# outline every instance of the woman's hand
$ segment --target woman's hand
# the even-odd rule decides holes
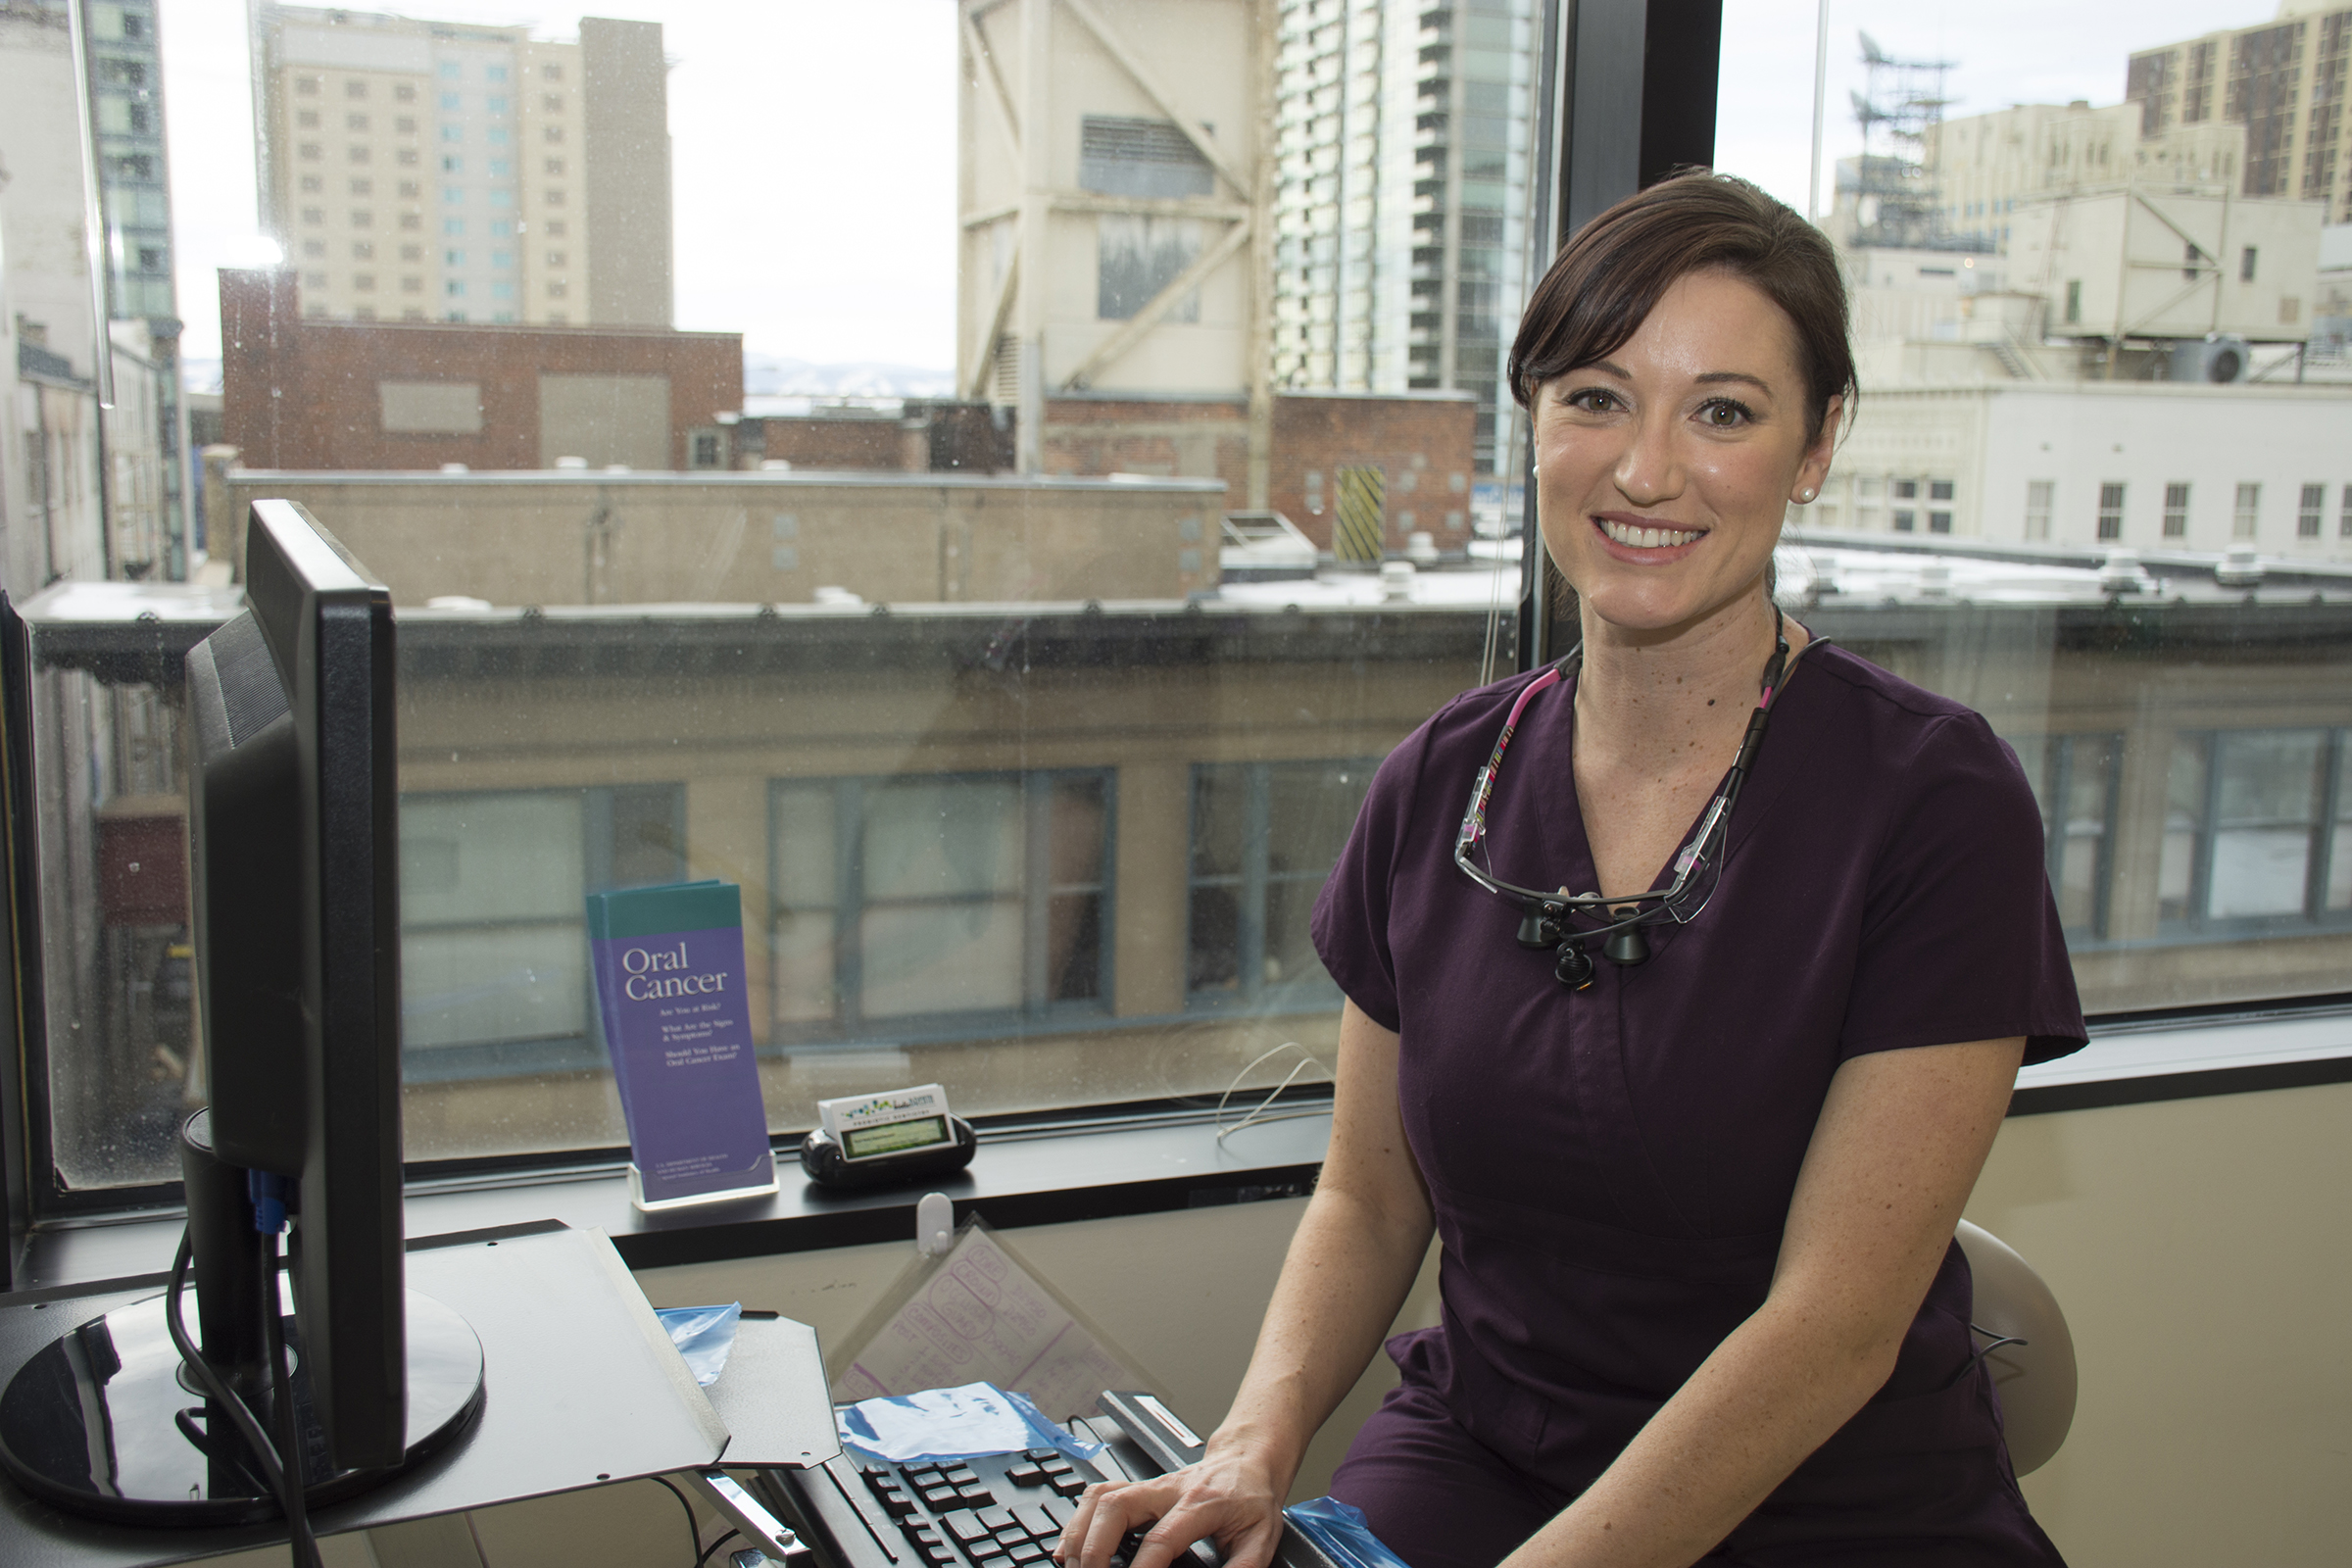
[[[1221,1446],[1213,1438],[1208,1453],[1197,1464],[1144,1481],[1100,1483],[1087,1490],[1055,1551],[1055,1562],[1066,1568],[1105,1568],[1129,1533],[1146,1530],[1128,1568],[1168,1568],[1196,1540],[1214,1539],[1227,1568],[1268,1568],[1281,1536],[1283,1486],[1278,1486],[1272,1468],[1241,1446]]]

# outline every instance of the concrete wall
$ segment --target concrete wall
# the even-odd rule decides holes
[[[2352,1310],[2352,1256],[2339,1202],[2352,1178],[2352,1086],[2339,1085],[2015,1118],[2004,1125],[1968,1213],[2033,1261],[2065,1308],[2077,1347],[2082,1395],[2066,1447],[2022,1485],[2037,1518],[2075,1568],[2333,1567],[2352,1525],[2352,1494],[2340,1482],[2352,1432],[2352,1365],[2342,1328]],[[1213,1424],[1231,1397],[1301,1202],[1280,1201],[1006,1232],[1020,1253],[1165,1386],[1176,1409],[1196,1425]],[[469,1522],[479,1557],[442,1556],[460,1568],[612,1568],[673,1558],[680,1547],[676,1502],[641,1482],[478,1513]],[[783,1310],[837,1344],[913,1254],[895,1244],[650,1271],[639,1279],[657,1306],[732,1300]],[[1312,1449],[1295,1493],[1311,1496],[1393,1374],[1378,1359]],[[1436,1298],[1427,1268],[1398,1324],[1432,1322]],[[348,1539],[328,1544],[332,1568],[378,1568]],[[220,1559],[226,1568],[284,1564],[283,1551]]]
[[[1216,583],[1215,538],[1222,495],[1213,484],[1008,480],[948,475],[911,479],[790,473],[720,473],[692,477],[546,472],[518,476],[326,474],[243,471],[230,475],[227,506],[240,518],[251,499],[281,495],[301,502],[389,585],[397,605],[419,606],[436,595],[467,596],[506,606],[638,603],[809,603],[820,587],[843,587],[871,601],[935,603],[1174,599]]]

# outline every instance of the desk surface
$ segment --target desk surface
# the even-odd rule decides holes
[[[460,1312],[482,1340],[487,1400],[473,1427],[450,1451],[368,1494],[313,1516],[320,1536],[714,1463],[729,1446],[728,1434],[606,1239],[552,1225],[447,1239],[409,1254],[409,1285]],[[136,1568],[183,1561],[283,1541],[282,1529],[143,1531],[100,1525],[66,1516],[0,1482],[0,1562],[16,1568]],[[159,1289],[146,1287],[0,1309],[0,1365],[9,1374],[30,1354],[89,1317]],[[759,1325],[730,1402],[759,1409],[751,1384],[760,1374],[788,1376],[813,1359],[814,1334],[802,1341],[772,1325]],[[814,1401],[824,1425],[772,1419],[753,1430],[743,1462],[793,1461],[831,1437],[819,1367]]]

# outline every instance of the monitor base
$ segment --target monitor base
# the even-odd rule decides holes
[[[159,1294],[88,1320],[31,1356],[0,1395],[0,1467],[20,1488],[64,1511],[116,1523],[166,1528],[265,1524],[281,1516],[278,1501],[254,1475],[243,1444],[227,1418],[214,1419],[200,1383],[183,1366],[166,1325],[166,1297]],[[305,1496],[314,1510],[364,1493],[445,1449],[480,1412],[484,1396],[482,1348],[466,1319],[429,1297],[407,1292],[408,1426],[406,1454],[397,1466],[335,1472],[306,1486]],[[283,1319],[308,1476],[325,1468],[325,1439],[312,1411],[310,1382],[300,1363],[298,1320]],[[192,1317],[193,1292],[182,1320]],[[266,1417],[270,1404],[255,1399]]]

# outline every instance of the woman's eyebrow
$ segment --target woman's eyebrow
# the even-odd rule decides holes
[[[1733,382],[1752,385],[1769,396],[1773,391],[1770,384],[1762,378],[1745,372],[1725,370],[1702,373],[1694,378],[1696,382],[1703,384]]]

